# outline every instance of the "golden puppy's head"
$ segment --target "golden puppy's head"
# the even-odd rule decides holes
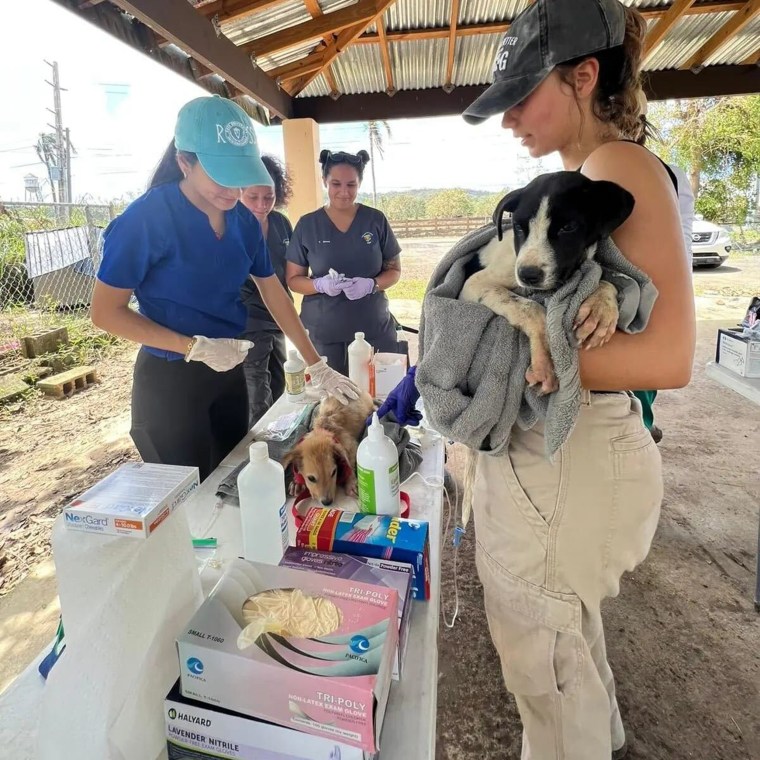
[[[283,466],[291,464],[301,477],[312,498],[325,506],[333,505],[342,469],[350,466],[345,450],[329,431],[317,428],[306,435],[283,459]]]

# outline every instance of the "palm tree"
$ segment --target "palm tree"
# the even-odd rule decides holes
[[[369,139],[369,147],[372,182],[373,205],[377,208],[376,176],[375,175],[375,150],[382,159],[384,155],[384,142],[385,138],[392,138],[391,128],[386,120],[371,120],[367,122],[366,128]]]

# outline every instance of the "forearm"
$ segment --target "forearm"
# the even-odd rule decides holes
[[[313,283],[313,279],[305,275],[295,275],[287,278],[287,284],[291,291],[304,295],[313,295],[318,292]]]
[[[275,281],[264,287],[259,286],[262,297],[268,310],[282,331],[292,342],[308,365],[312,365],[319,361],[320,357],[306,333],[302,323],[293,303],[282,286],[275,278],[270,278]]]
[[[381,272],[378,276],[374,278],[378,288],[381,292],[389,289],[399,281],[401,274],[400,270],[394,269],[388,269]]]
[[[92,322],[102,330],[122,338],[159,349],[185,354],[191,341],[191,336],[185,336],[160,325],[137,312],[127,306],[122,306],[105,310],[92,307]]]
[[[582,386],[589,390],[607,391],[622,390],[660,390],[680,388],[688,384],[691,376],[694,352],[694,324],[676,322],[671,328],[651,325],[641,333],[632,335],[618,331],[608,343],[601,347],[580,351],[580,370]]]

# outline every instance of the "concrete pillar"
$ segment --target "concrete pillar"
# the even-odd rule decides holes
[[[285,159],[293,185],[293,195],[288,205],[288,217],[294,225],[302,215],[314,211],[323,205],[323,185],[318,160],[320,149],[318,123],[309,118],[283,120],[283,135]]]

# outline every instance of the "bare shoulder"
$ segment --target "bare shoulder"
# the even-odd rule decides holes
[[[587,159],[582,168],[582,173],[592,179],[613,181],[629,190],[638,201],[647,196],[656,195],[662,192],[674,197],[675,193],[672,182],[662,162],[646,148],[633,143],[621,141],[612,141],[604,144],[595,150]]]

